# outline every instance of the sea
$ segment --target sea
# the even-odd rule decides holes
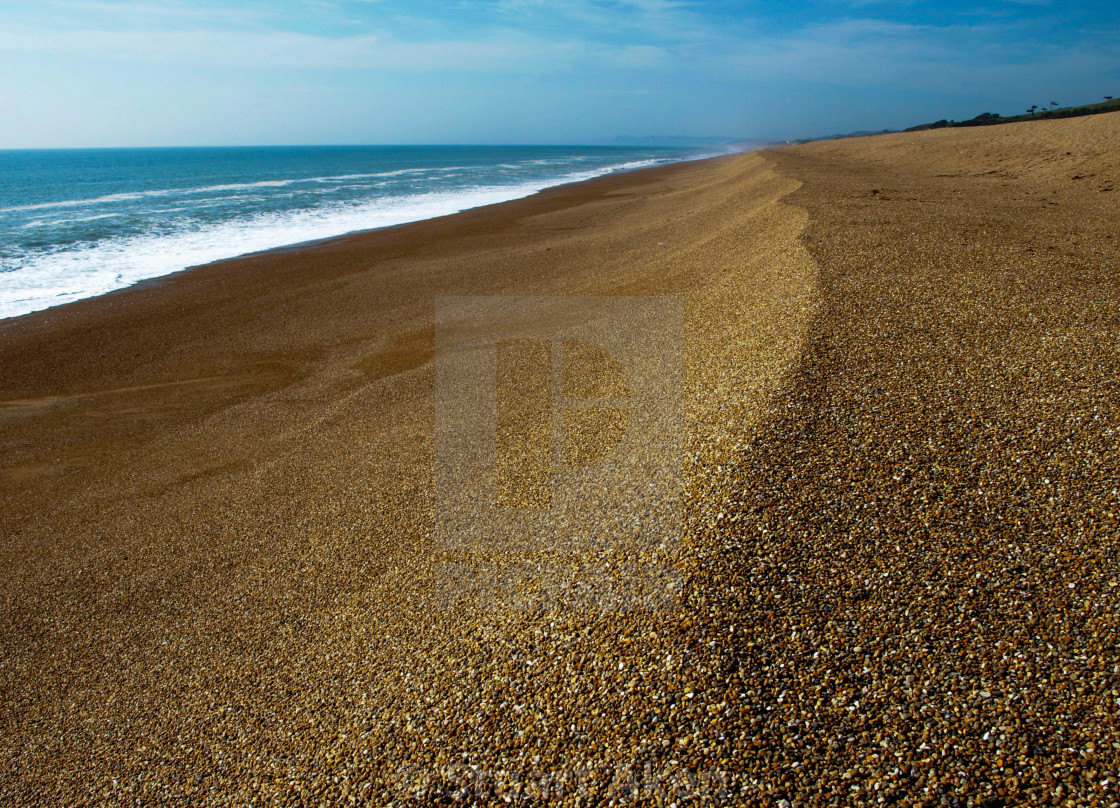
[[[9,318],[108,292],[190,267],[284,246],[435,217],[530,195],[548,187],[656,164],[705,156],[696,150],[646,147],[553,147],[342,146],[327,147],[164,148],[0,151],[0,318]]]

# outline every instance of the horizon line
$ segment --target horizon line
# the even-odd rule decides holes
[[[279,143],[244,144],[97,146],[26,146],[0,147],[0,152],[53,151],[140,150],[171,149],[237,149],[260,148],[294,149],[301,148],[560,148],[605,148],[680,147],[749,144],[755,145],[784,142],[784,139],[686,138],[679,141],[666,137],[661,143],[653,142],[648,144],[608,142],[534,143],[469,142],[383,143]],[[620,140],[639,140],[639,136],[620,136]],[[650,140],[660,140],[659,136],[649,136]]]

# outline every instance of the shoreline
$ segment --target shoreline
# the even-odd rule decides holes
[[[693,163],[734,157],[738,153],[672,161],[659,165],[617,170],[592,178],[559,183],[516,198],[465,209],[451,213],[382,227],[345,232],[309,241],[286,244],[193,266],[138,281],[127,286],[19,315],[0,318],[0,331],[6,328],[23,325],[24,321],[46,315],[60,315],[72,308],[96,305],[96,301],[124,296],[132,292],[162,288],[194,273],[213,271],[217,268],[229,266],[236,273],[238,265],[273,256],[296,255],[309,251],[347,246],[352,240],[359,240],[374,234],[388,232],[450,220],[463,216],[516,204],[562,190],[596,183],[641,172],[653,172]]]
[[[434,215],[430,215],[393,224],[343,231],[303,241],[288,242],[202,263],[187,266],[140,279],[120,288],[75,298],[64,302],[27,312],[0,318],[0,323],[67,305],[94,297],[125,291],[136,286],[202,267],[273,253],[311,249],[338,239],[455,215],[472,210],[513,202],[556,188],[646,169],[721,157],[746,152],[738,151],[719,154],[701,152],[694,156],[685,156],[657,162],[653,165],[633,166],[622,164],[591,177],[562,177],[543,187],[536,187],[536,182],[525,183],[524,188],[531,189],[523,192],[521,186],[509,186],[508,190],[513,194],[508,198]],[[490,187],[471,189],[474,193]]]

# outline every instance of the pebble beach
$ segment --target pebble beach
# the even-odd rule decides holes
[[[213,265],[0,324],[0,803],[14,805],[365,805],[1120,806],[1120,454],[1120,191],[1120,112],[1082,118],[823,141],[609,176],[446,217]],[[449,452],[447,435],[478,414],[451,407],[447,374],[466,373],[479,333],[521,338],[496,349],[498,507],[475,497],[474,454]],[[508,299],[509,306],[449,309],[439,300]],[[622,361],[588,347],[599,337]]]

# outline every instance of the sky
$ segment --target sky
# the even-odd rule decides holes
[[[1120,3],[1046,0],[980,0],[976,2],[924,2],[920,0],[790,0],[783,3],[670,0],[192,0],[0,0],[0,148],[316,144],[601,144],[626,136],[713,137],[766,141],[907,126],[942,118],[963,119],[987,111],[1010,115],[1036,105],[1090,103],[1120,92]]]

